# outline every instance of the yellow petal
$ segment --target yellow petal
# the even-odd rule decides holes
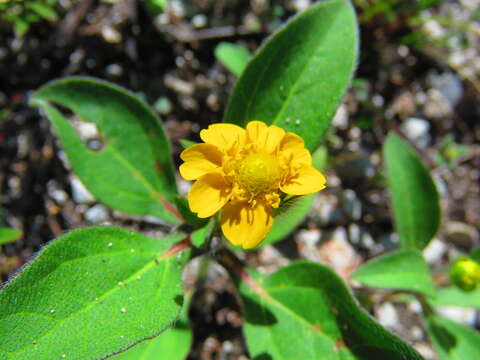
[[[193,184],[188,195],[188,200],[191,211],[197,214],[198,217],[203,218],[210,217],[226,204],[230,197],[231,193],[230,185],[226,182],[222,175],[218,173],[210,173],[203,176]]]
[[[257,146],[257,150],[263,151],[269,154],[273,153],[277,149],[285,135],[285,131],[281,128],[273,125],[268,127],[264,122],[258,121],[252,121],[247,124],[247,136],[251,142]]]
[[[306,166],[299,169],[295,176],[288,177],[280,187],[281,190],[285,193],[293,195],[301,195],[313,193],[320,191],[326,187],[326,180],[323,174],[322,174],[317,170],[310,166]]]
[[[257,246],[267,235],[273,223],[273,218],[271,212],[271,208],[267,207],[262,204],[258,204],[253,208],[246,202],[227,203],[222,211],[221,218],[221,228],[226,238],[234,245],[240,245],[247,249]]]
[[[217,146],[220,150],[228,151],[235,144],[242,144],[244,140],[245,136],[245,130],[237,125],[224,123],[226,124],[216,124],[210,125],[207,129],[203,129],[200,133],[201,139],[206,143],[211,144]]]
[[[205,144],[196,144],[184,150],[180,155],[181,159],[186,162],[180,166],[179,170],[182,177],[187,180],[195,180],[208,173],[218,171],[222,164],[222,154],[215,145]]]
[[[293,167],[304,166],[311,166],[312,160],[310,152],[305,148],[304,142],[302,138],[297,135],[293,133],[287,133],[282,140],[281,144],[279,149],[281,158],[286,159],[288,162],[289,166],[295,166]]]

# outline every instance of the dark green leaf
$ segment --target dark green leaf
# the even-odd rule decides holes
[[[259,120],[269,124],[274,124],[303,137],[308,149],[312,151],[317,147],[330,124],[337,107],[351,79],[357,60],[357,42],[358,34],[356,16],[349,0],[329,0],[319,2],[291,20],[268,40],[250,61],[241,76],[230,99],[224,121],[244,126],[252,120]]]
[[[460,360],[475,359],[480,359],[480,334],[469,327],[459,324],[438,316],[433,315],[426,318],[425,321],[426,328],[433,345],[441,360],[449,360],[456,359]]]
[[[307,262],[297,262],[280,270],[271,276],[265,277],[257,274],[252,278],[242,274],[243,281],[240,286],[240,292],[245,308],[245,335],[252,359],[292,360],[297,359],[313,360],[318,359],[413,360],[422,358],[414,350],[401,340],[385,330],[360,308],[340,278],[329,268],[318,264]]]
[[[480,247],[478,248],[477,248],[470,253],[469,256],[470,257],[477,262],[480,263]]]
[[[21,237],[22,233],[21,231],[16,229],[3,227],[0,227],[0,245],[12,242],[17,240]]]
[[[153,239],[112,227],[100,227],[77,230],[59,238],[43,249],[38,257],[0,292],[0,359],[5,360],[99,359],[128,347],[137,342],[157,335],[171,325],[178,315],[182,304],[183,292],[181,278],[182,271],[189,254],[188,249],[175,255],[167,251],[184,236],[182,234],[161,239]]]
[[[222,42],[217,45],[214,51],[216,59],[220,62],[230,71],[237,77],[241,74],[246,65],[251,54],[248,49],[244,46],[226,42]]]
[[[414,250],[402,250],[393,252],[368,262],[359,268],[354,274],[352,278],[364,284],[375,287],[401,289],[416,291],[431,296],[435,296],[435,290],[427,263],[419,252]]]
[[[440,223],[440,208],[438,194],[434,183],[428,171],[414,150],[396,134],[390,133],[387,138],[383,150],[386,163],[386,171],[395,220],[396,229],[399,234],[402,249],[424,249],[436,233]]]
[[[119,87],[106,82],[88,78],[71,77],[55,81],[44,86],[33,95],[32,102],[44,110],[54,126],[71,163],[76,173],[91,192],[103,202],[111,207],[128,213],[156,216],[174,224],[179,221],[177,211],[171,203],[177,191],[169,144],[160,121],[148,106],[130,93]],[[101,151],[93,151],[86,147],[73,126],[54,105],[59,105],[70,109],[83,121],[91,122],[97,125],[105,143]]]

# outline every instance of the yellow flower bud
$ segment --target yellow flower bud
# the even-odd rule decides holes
[[[468,257],[463,256],[456,259],[451,266],[450,271],[450,278],[453,283],[458,287],[464,291],[473,291],[480,283],[480,264]]]

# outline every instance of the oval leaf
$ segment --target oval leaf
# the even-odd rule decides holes
[[[390,133],[387,138],[383,150],[386,163],[386,171],[393,209],[396,229],[400,237],[402,249],[424,249],[437,232],[440,222],[440,208],[438,194],[434,183],[428,171],[414,150],[396,134]]]
[[[185,251],[173,256],[169,249],[182,238],[182,234],[157,240],[111,227],[99,227],[74,231],[59,238],[43,249],[38,257],[0,292],[0,359],[5,360],[98,359],[126,348],[137,342],[157,335],[168,327],[178,317],[183,297],[181,273],[189,252]]]
[[[58,134],[64,149],[76,173],[89,190],[100,200],[111,207],[128,213],[156,216],[169,222],[178,223],[180,216],[172,204],[174,196],[177,192],[169,144],[160,121],[147,105],[132,94],[121,88],[106,82],[88,78],[71,77],[51,82],[38,90],[31,99],[32,103],[41,107],[46,113]],[[81,140],[79,135],[72,125],[53,104],[70,109],[84,121],[93,123],[97,125],[105,143],[103,148],[96,152],[87,148]]]
[[[413,360],[422,358],[414,350],[401,340],[385,330],[360,308],[341,279],[327,267],[309,262],[298,262],[281,269],[273,275],[266,277],[256,274],[252,277],[242,274],[243,281],[240,286],[240,292],[245,308],[245,334],[248,346],[253,359],[290,359],[366,359]]]
[[[435,289],[427,263],[419,252],[412,250],[404,250],[390,253],[381,257],[371,260],[359,268],[352,276],[352,278],[366,285],[384,288],[389,288],[410,290],[422,293],[429,296],[435,296]]]
[[[433,345],[441,360],[464,359],[480,359],[480,334],[469,327],[456,323],[439,316],[432,315],[426,318],[425,321],[426,328]]]
[[[357,61],[358,33],[356,17],[352,6],[348,0],[332,0],[318,2],[289,22],[269,39],[249,62],[238,82],[228,104],[224,121],[244,126],[250,121],[257,120],[276,125],[296,133],[304,138],[307,147],[311,152],[317,147],[330,124],[339,103],[351,79]]]

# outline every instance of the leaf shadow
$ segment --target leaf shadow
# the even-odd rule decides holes
[[[436,339],[439,344],[448,352],[450,352],[457,345],[457,341],[454,336],[450,333],[448,329],[432,322],[430,328],[432,334]]]
[[[263,354],[260,354],[254,357],[253,360],[273,360],[273,358],[270,354],[266,353],[261,353]]]
[[[258,303],[252,299],[247,297],[242,297],[242,301],[243,301],[246,313],[246,317],[248,322],[256,325],[261,325],[270,326],[277,323],[277,319],[272,312]]]

